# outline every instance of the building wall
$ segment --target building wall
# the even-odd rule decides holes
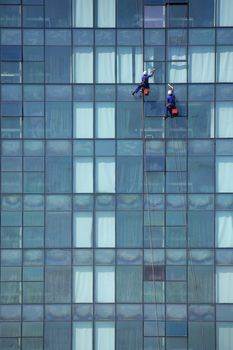
[[[167,4],[161,0],[0,0],[1,140],[1,195],[0,350],[231,350],[233,341],[233,128],[233,0],[174,0]],[[151,81],[151,91],[149,97],[132,96],[131,92],[139,81],[143,70],[155,67],[156,71]],[[168,82],[174,85],[180,116],[163,120]]]

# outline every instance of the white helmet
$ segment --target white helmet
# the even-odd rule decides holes
[[[172,95],[173,91],[172,90],[168,90],[168,95]]]
[[[144,72],[143,70],[143,75],[146,75],[147,74],[147,70],[145,70]]]

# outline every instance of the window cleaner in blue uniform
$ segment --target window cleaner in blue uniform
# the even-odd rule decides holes
[[[132,95],[136,94],[137,93],[141,90],[143,91],[145,89],[149,90],[149,78],[153,76],[155,71],[155,69],[153,69],[149,75],[146,69],[143,73],[142,79],[141,77],[141,82],[137,87],[132,93]]]
[[[174,88],[170,85],[169,84],[170,90],[169,88],[168,93],[166,101],[166,112],[164,118],[165,119],[167,119],[169,117],[169,113],[171,117],[172,118],[178,115],[178,111],[176,107],[176,98],[174,94]]]

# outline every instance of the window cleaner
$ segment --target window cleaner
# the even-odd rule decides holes
[[[174,94],[174,87],[169,84],[168,83],[169,88],[167,97],[166,102],[166,112],[164,118],[165,119],[167,119],[169,116],[170,113],[171,118],[178,116],[178,109],[176,107],[176,98]]]
[[[140,91],[145,95],[149,95],[149,88],[150,90],[149,83],[149,78],[153,76],[155,71],[155,69],[152,69],[150,75],[146,69],[143,73],[141,80],[141,82],[137,87],[132,93],[132,96]]]

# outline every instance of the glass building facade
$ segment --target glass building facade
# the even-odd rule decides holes
[[[232,350],[233,344],[233,12],[233,0],[126,0],[0,0],[1,193],[0,278],[0,350]],[[157,69],[151,81],[151,94],[144,98],[130,94],[140,79],[143,69]],[[174,84],[180,116],[163,120],[168,82]]]

